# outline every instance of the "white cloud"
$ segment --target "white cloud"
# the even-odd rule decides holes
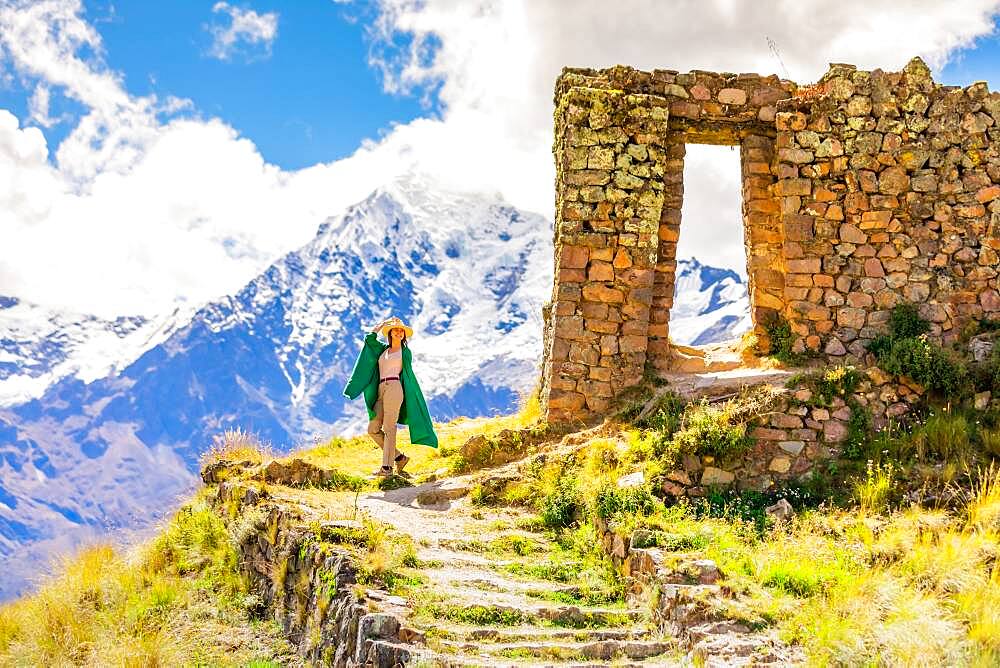
[[[50,94],[48,87],[43,84],[39,84],[36,88],[32,96],[29,101],[29,117],[38,124],[46,128],[50,127],[58,121],[49,116]]]
[[[803,84],[817,80],[832,62],[852,62],[863,68],[899,69],[915,54],[924,57],[933,68],[941,68],[955,49],[972,45],[975,37],[991,33],[997,0],[965,0],[949,4],[930,0],[884,3],[856,0],[827,3],[786,0],[758,3],[717,0],[635,0],[613,9],[603,0],[578,1],[570,4],[521,1],[381,0],[382,13],[374,28],[377,43],[372,50],[372,62],[383,74],[387,91],[408,91],[439,85],[447,142],[437,146],[438,137],[427,137],[418,150],[439,166],[449,167],[450,177],[471,187],[497,189],[521,206],[552,216],[554,169],[551,156],[553,85],[563,66],[601,68],[623,63],[642,69],[664,68],[783,74],[781,65],[768,46],[767,37],[773,39],[791,78]],[[688,197],[707,200],[714,195],[720,179],[738,190],[738,181],[728,177],[729,166],[694,149],[692,156],[704,171],[685,180]],[[711,249],[706,246],[696,251],[707,256]],[[690,216],[683,222],[698,224]]]
[[[212,56],[221,60],[228,60],[242,48],[247,49],[257,46],[265,56],[270,56],[272,45],[277,35],[278,17],[277,12],[258,13],[251,9],[242,9],[221,1],[215,3],[212,8],[213,13],[227,14],[231,22],[228,26],[210,25],[206,28],[213,35],[213,42],[209,52]]]
[[[953,50],[992,30],[997,2],[906,2],[884,7],[862,0],[807,6],[802,1],[781,2],[764,12],[762,3],[714,2],[632,2],[627,10],[610,12],[604,0],[571,3],[384,0],[374,27],[373,62],[383,68],[387,89],[420,91],[439,85],[442,114],[391,127],[383,139],[364,141],[355,154],[340,161],[289,172],[267,163],[254,144],[220,119],[199,118],[185,99],[130,96],[119,75],[103,64],[101,37],[83,20],[80,0],[0,0],[0,64],[31,83],[77,101],[88,111],[55,152],[54,166],[41,129],[21,126],[13,115],[0,111],[0,291],[47,305],[110,316],[130,312],[153,314],[169,310],[178,298],[198,303],[236,290],[275,259],[309,240],[318,223],[405,170],[419,168],[455,187],[502,194],[518,207],[553,215],[552,86],[563,65],[600,67],[623,63],[638,67],[770,72],[780,69],[764,38],[774,38],[791,76],[803,84],[817,79],[831,60],[894,70],[918,53],[939,68]],[[688,179],[686,193],[712,196],[716,183],[733,181],[730,167],[708,159],[703,162],[705,179]]]

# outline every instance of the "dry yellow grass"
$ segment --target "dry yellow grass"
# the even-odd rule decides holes
[[[262,463],[274,458],[275,454],[270,445],[263,442],[254,434],[238,427],[224,430],[223,434],[215,436],[213,443],[207,451],[203,453],[200,462],[203,467],[220,460],[237,461],[249,461],[255,463]]]
[[[137,666],[148,667],[188,665],[239,666],[257,659],[291,658],[290,648],[273,625],[251,625],[241,606],[246,589],[237,571],[236,557],[220,520],[198,499],[177,513],[157,538],[125,555],[108,544],[91,545],[58,560],[53,576],[41,582],[36,592],[0,607],[0,666]]]

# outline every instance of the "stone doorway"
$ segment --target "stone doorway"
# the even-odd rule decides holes
[[[747,261],[745,250],[739,146],[687,144],[685,153],[682,222],[676,253],[675,290],[669,322],[671,344],[698,347],[738,339],[752,327],[747,290]]]
[[[766,326],[784,309],[784,281],[779,201],[772,190],[777,177],[772,172],[776,140],[764,132],[750,132],[751,128],[737,125],[695,124],[681,119],[669,122],[667,140],[679,147],[675,150],[678,160],[668,180],[676,180],[676,184],[668,184],[661,220],[660,236],[647,348],[647,362],[661,372],[696,369],[699,365],[684,365],[685,359],[693,353],[670,341],[669,322],[676,292],[677,246],[681,232],[684,195],[684,161],[688,144],[705,144],[736,147],[739,152],[741,192],[742,234],[745,253],[751,332],[760,338],[765,336]],[[716,355],[727,359],[726,366],[737,366],[739,355],[724,352],[717,346],[713,346]]]
[[[759,337],[765,324],[784,310],[781,210],[773,186],[777,179],[775,115],[777,101],[788,98],[795,85],[773,77],[695,72],[684,74],[668,71],[645,73],[625,68],[602,70],[565,70],[556,85],[554,158],[556,162],[555,281],[552,300],[543,310],[545,329],[541,398],[550,419],[603,412],[621,389],[639,383],[647,372],[666,374],[673,368],[669,324],[674,295],[687,143],[739,146],[743,219],[751,318]]]

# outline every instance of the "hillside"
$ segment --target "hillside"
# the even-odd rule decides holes
[[[374,665],[674,665],[858,665],[876,658],[886,665],[995,665],[1000,657],[1000,568],[1000,476],[996,412],[927,393],[928,412],[919,419],[857,440],[819,472],[760,491],[697,483],[709,465],[727,468],[753,445],[745,438],[768,413],[759,388],[731,398],[680,397],[652,375],[598,424],[557,430],[541,421],[535,396],[511,416],[439,423],[440,451],[399,443],[413,458],[410,478],[395,476],[378,485],[362,476],[377,466],[377,451],[364,439],[340,438],[284,456],[275,455],[243,432],[228,432],[226,443],[202,460],[203,488],[137,556],[100,559],[114,565],[77,580],[98,553],[86,552],[34,595],[0,608],[0,656],[10,665],[108,662],[127,655],[146,664],[208,662],[223,665],[339,665],[366,658]],[[780,395],[807,384],[836,398],[849,389],[869,388],[882,371],[819,367],[766,391]]]

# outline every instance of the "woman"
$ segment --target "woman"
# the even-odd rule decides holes
[[[438,441],[422,394],[411,367],[412,356],[407,342],[413,331],[396,316],[379,323],[366,335],[352,374],[343,394],[352,400],[363,392],[370,421],[367,432],[383,452],[382,466],[374,475],[385,476],[393,475],[392,463],[401,474],[409,459],[395,448],[397,423],[409,425],[410,443],[438,447]],[[376,338],[379,331],[390,341],[385,345]]]

